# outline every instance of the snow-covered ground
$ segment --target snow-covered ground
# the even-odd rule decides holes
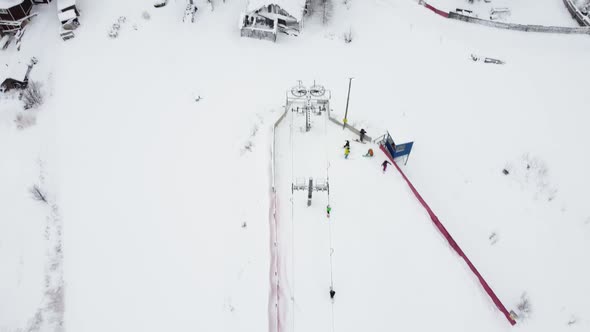
[[[39,309],[47,307],[46,270],[51,266],[54,238],[45,234],[52,209],[31,198],[30,187],[41,182],[58,211],[63,228],[63,277],[65,284],[65,329],[72,331],[174,330],[259,331],[268,329],[269,264],[270,258],[268,208],[270,127],[282,109],[286,89],[300,80],[319,82],[332,90],[332,109],[342,118],[349,77],[353,76],[349,121],[375,137],[388,130],[396,140],[417,142],[405,171],[508,308],[515,309],[525,291],[532,307],[529,315],[514,328],[524,331],[585,331],[590,325],[590,212],[585,201],[590,187],[586,101],[587,87],[583,69],[589,66],[590,42],[587,37],[505,31],[442,19],[409,0],[351,0],[348,8],[336,1],[331,24],[322,26],[317,15],[309,19],[298,39],[281,35],[277,44],[238,37],[237,20],[247,1],[217,1],[214,12],[201,0],[195,24],[182,24],[185,1],[172,1],[160,10],[141,0],[79,1],[82,25],[72,41],[60,41],[54,3],[36,8],[42,12],[27,29],[20,53],[13,49],[0,53],[0,66],[12,66],[36,56],[39,60],[30,77],[44,83],[46,98],[33,126],[20,130],[14,122],[21,106],[8,95],[0,99],[0,330],[29,330]],[[340,160],[344,134],[328,125],[325,151],[331,163],[335,286],[334,325],[338,331],[361,326],[376,330],[420,330],[437,328],[499,331],[511,329],[455,254],[449,249],[393,168],[381,175],[382,152],[369,162],[354,145],[350,160]],[[326,272],[328,268],[324,206],[319,206],[317,224],[305,217],[296,227],[295,248],[295,330],[330,324],[331,315],[313,311],[329,308]],[[518,23],[560,24],[566,9],[555,0],[555,21],[542,21],[529,10]],[[503,66],[471,62],[470,53],[503,59]],[[117,39],[106,37],[111,26],[121,15],[127,18]],[[316,232],[308,236],[323,252],[315,256],[302,234]],[[342,34],[353,32],[353,42],[346,45]],[[49,321],[40,330],[54,330]],[[535,9],[530,0],[518,3]]]

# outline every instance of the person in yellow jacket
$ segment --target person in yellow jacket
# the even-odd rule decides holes
[[[345,158],[346,159],[348,159],[348,157],[350,153],[350,148],[348,147],[346,147],[344,152]]]

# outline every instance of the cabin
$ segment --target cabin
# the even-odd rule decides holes
[[[246,11],[240,16],[240,24],[241,36],[276,41],[278,31],[290,35],[298,35],[303,26],[304,16],[307,12],[310,4],[310,0],[249,0]]]
[[[33,4],[32,0],[0,0],[0,33],[12,32],[21,29],[31,16],[31,12]]]

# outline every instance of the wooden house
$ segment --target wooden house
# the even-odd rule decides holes
[[[310,0],[249,0],[247,7],[246,12],[241,15],[240,22],[240,28],[242,36],[276,41],[277,32],[281,32],[291,35],[298,35],[303,26],[304,16],[307,12]]]
[[[6,32],[15,31],[21,28],[27,21],[30,17],[33,4],[32,0],[0,0],[0,32]]]

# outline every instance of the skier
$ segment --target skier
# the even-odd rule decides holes
[[[330,218],[330,215],[331,209],[330,205],[327,205],[326,212],[327,210],[327,217]]]
[[[346,159],[348,159],[348,157],[350,153],[350,148],[348,147],[346,147],[344,152],[345,158]]]
[[[344,146],[342,147],[345,148],[350,148],[350,144],[349,140],[346,140],[346,142]]]
[[[387,165],[392,163],[388,162],[390,161],[385,160],[381,165],[383,166],[383,172],[385,172],[387,168]]]
[[[372,149],[370,147],[365,155],[362,156],[367,157],[373,157],[373,153],[374,154]]]
[[[360,131],[360,142],[363,143],[363,140],[365,136],[366,132],[363,128]]]
[[[330,287],[330,293],[329,291],[330,297],[333,301],[334,299],[335,293],[336,293],[333,289],[333,287]]]

